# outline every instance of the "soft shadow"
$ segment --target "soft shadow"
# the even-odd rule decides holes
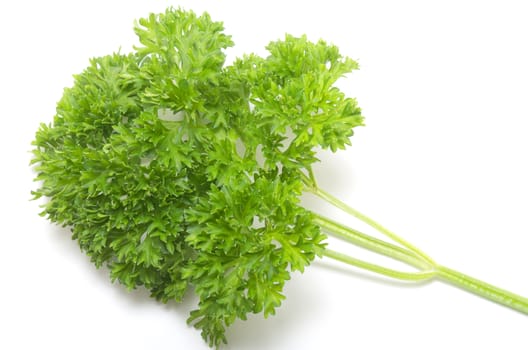
[[[310,283],[310,271],[306,271],[302,274],[298,273],[294,273],[291,280],[286,282],[284,290],[284,294],[286,297],[281,306],[276,309],[276,314],[265,319],[262,313],[248,315],[248,320],[236,320],[234,324],[227,329],[226,336],[229,342],[225,348],[226,350],[245,349],[272,349],[286,339],[299,328],[307,328],[306,323],[312,322],[317,323],[317,315],[321,313],[324,306],[321,302],[322,291],[317,283]]]
[[[178,303],[173,300],[165,304],[156,300],[150,296],[150,292],[145,288],[141,286],[133,290],[129,290],[123,285],[118,282],[111,282],[109,269],[105,266],[98,268],[91,262],[89,256],[82,252],[77,242],[71,238],[72,234],[69,228],[62,227],[55,225],[51,225],[49,235],[54,241],[66,261],[64,262],[81,266],[84,270],[89,271],[103,288],[108,288],[118,295],[119,299],[127,302],[136,307],[151,305],[181,312],[183,316],[187,317],[189,312],[197,306],[197,299],[192,290],[188,290],[182,302]]]

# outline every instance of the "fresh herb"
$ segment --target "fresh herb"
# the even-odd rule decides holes
[[[207,16],[172,8],[163,13],[139,20],[135,27],[141,45],[129,54],[118,53],[93,59],[59,101],[53,123],[41,125],[36,135],[33,161],[40,186],[34,193],[35,198],[47,197],[42,214],[53,222],[70,228],[74,238],[97,267],[106,266],[112,277],[130,289],[143,285],[159,301],[180,301],[190,287],[199,297],[199,307],[191,312],[188,322],[198,328],[209,345],[217,347],[226,342],[225,329],[237,319],[244,319],[251,313],[273,314],[284,299],[283,287],[293,271],[302,271],[317,257],[326,257],[397,279],[416,281],[438,278],[527,314],[527,299],[439,265],[417,248],[319,188],[312,171],[317,149],[339,150],[349,146],[354,127],[362,125],[363,119],[355,99],[346,97],[334,84],[339,78],[357,68],[357,62],[340,54],[338,48],[323,41],[311,42],[305,37],[287,36],[268,45],[269,57],[247,55],[226,66],[224,51],[234,44],[223,32],[223,25]],[[376,228],[394,242],[377,239],[303,208],[298,200],[303,192],[310,192]],[[363,261],[327,248],[326,233],[418,268],[415,272],[404,272]]]

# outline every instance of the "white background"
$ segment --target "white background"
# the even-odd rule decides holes
[[[5,1],[0,4],[1,173],[0,308],[0,349],[207,349],[198,332],[184,323],[196,300],[191,296],[183,305],[159,305],[140,289],[131,293],[109,282],[107,270],[96,270],[64,229],[56,228],[38,215],[38,203],[29,201],[34,174],[29,167],[31,141],[40,122],[50,122],[63,88],[72,84],[71,75],[84,69],[89,57],[129,50],[136,41],[132,29],[134,19],[163,10],[169,5],[210,12],[214,20],[222,20],[237,46],[228,52],[231,58],[244,52],[264,53],[263,46],[287,32],[298,35],[305,33],[313,40],[323,38],[338,45],[343,53],[359,61],[362,68],[339,85],[361,104],[368,126],[358,129],[349,150],[335,154],[322,154],[316,172],[321,186],[372,216],[423,249],[440,262],[523,295],[528,295],[528,169],[527,165],[528,69],[528,12],[523,1],[269,1]],[[225,349],[477,349],[527,349],[527,317],[437,281],[416,286],[386,280],[324,260],[315,262],[304,274],[295,274],[284,290],[287,298],[277,315],[264,321],[260,315],[235,324],[228,332],[229,344]],[[307,197],[306,204],[326,212],[327,208]]]

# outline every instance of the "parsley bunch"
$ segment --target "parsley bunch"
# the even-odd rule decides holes
[[[248,313],[273,314],[284,298],[283,287],[293,271],[302,271],[317,257],[325,256],[390,277],[408,280],[421,280],[439,277],[488,298],[525,312],[528,308],[526,299],[439,265],[418,249],[372,220],[317,187],[312,170],[318,148],[335,151],[349,146],[354,127],[362,125],[363,118],[355,100],[344,95],[334,84],[342,76],[357,68],[357,62],[340,54],[338,48],[323,41],[311,42],[305,37],[287,36],[268,45],[269,56],[246,55],[226,67],[224,50],[234,45],[221,24],[207,16],[170,8],[164,13],[151,15],[138,21],[135,27],[141,45],[131,54],[118,53],[93,59],[59,101],[53,123],[41,125],[34,142],[34,164],[40,186],[34,193],[35,198],[47,197],[42,214],[53,222],[70,228],[74,238],[97,267],[106,266],[112,278],[132,289],[143,285],[159,301],[181,300],[190,287],[199,297],[199,307],[191,313],[188,322],[198,328],[211,347],[225,343],[225,329],[237,319],[245,319]],[[396,242],[392,243],[371,237],[303,208],[298,197],[308,191],[368,223]],[[417,268],[417,272],[402,272],[362,261],[326,248],[324,231],[373,251],[407,263]]]

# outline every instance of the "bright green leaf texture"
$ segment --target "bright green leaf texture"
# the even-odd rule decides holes
[[[160,301],[181,301],[187,290],[192,289],[199,297],[199,307],[190,314],[189,322],[199,329],[209,345],[214,347],[226,342],[224,330],[238,318],[245,319],[248,313],[273,314],[284,298],[283,287],[293,271],[301,271],[324,251],[324,236],[313,220],[313,214],[300,206],[299,198],[304,188],[303,177],[309,174],[318,148],[338,150],[349,144],[352,128],[363,123],[355,99],[348,98],[333,85],[338,78],[358,67],[354,61],[340,55],[337,48],[322,41],[311,42],[305,37],[288,36],[267,46],[269,57],[245,56],[225,66],[225,49],[233,45],[230,36],[224,34],[222,23],[212,21],[207,14],[198,16],[192,12],[170,8],[164,13],[151,15],[138,21],[135,27],[141,45],[129,54],[118,53],[93,59],[85,70],[76,76],[73,87],[65,89],[52,124],[40,126],[34,142],[34,164],[40,186],[34,193],[35,198],[46,197],[43,214],[53,222],[70,228],[81,248],[97,266],[108,266],[112,278],[132,289],[143,285]]]

